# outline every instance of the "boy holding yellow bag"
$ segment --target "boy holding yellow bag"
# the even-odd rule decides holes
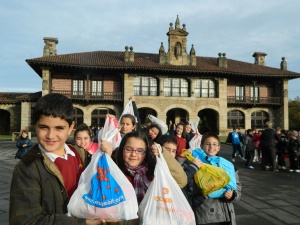
[[[216,225],[220,224],[225,225],[229,224],[236,225],[235,214],[232,201],[238,201],[241,196],[241,185],[239,182],[238,174],[231,162],[217,155],[220,150],[220,141],[218,136],[214,133],[209,132],[203,135],[201,142],[201,148],[194,149],[193,151],[186,151],[186,153],[191,153],[186,155],[187,159],[182,165],[188,177],[188,185],[182,189],[193,209],[196,219],[197,225],[204,224]],[[157,142],[169,152],[174,158],[176,154],[176,142],[173,141],[164,134]],[[211,178],[216,177],[218,178],[210,182],[204,177],[211,175]],[[199,169],[197,173],[197,168]]]

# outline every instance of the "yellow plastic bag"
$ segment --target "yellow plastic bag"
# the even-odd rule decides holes
[[[229,175],[228,175],[224,169],[219,167],[204,163],[203,163],[201,167],[196,173],[194,177],[195,182],[200,189],[202,194],[205,196],[208,195],[214,191],[218,190],[224,187],[229,183],[230,179]],[[189,161],[193,161],[194,157],[192,156],[190,152],[186,151],[182,153]]]

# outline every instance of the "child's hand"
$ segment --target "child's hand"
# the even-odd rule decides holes
[[[158,156],[159,156],[159,152],[156,144],[155,142],[151,147],[151,148],[153,155]]]
[[[226,191],[224,195],[224,197],[228,200],[230,200],[232,198],[233,194],[233,190],[229,191]]]
[[[200,169],[203,163],[202,162],[200,159],[194,158],[195,159],[191,162],[194,164]]]
[[[102,139],[100,142],[100,149],[102,152],[106,152],[107,154],[111,156],[112,154],[113,146],[112,148],[112,143],[108,141]]]
[[[109,114],[106,115],[110,118],[115,118],[115,115]]]

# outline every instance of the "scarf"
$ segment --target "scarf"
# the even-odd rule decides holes
[[[148,188],[152,181],[147,178],[146,174],[148,170],[148,166],[144,163],[143,164],[135,168],[132,168],[126,164],[125,165],[126,169],[129,173],[131,177],[133,179],[132,183],[137,197],[138,203],[140,203],[144,197],[145,194]]]

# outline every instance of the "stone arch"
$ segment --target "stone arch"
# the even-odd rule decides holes
[[[172,121],[174,125],[180,122],[185,122],[189,121],[189,112],[188,110],[181,107],[177,107],[173,108],[170,108],[166,113],[166,124],[169,124],[169,121]]]
[[[162,112],[156,105],[147,103],[140,103],[142,104],[138,104],[138,109],[143,108],[150,108],[154,110],[155,111],[157,112],[155,113],[161,113]]]
[[[0,119],[1,117],[0,124],[0,134],[4,135],[8,135],[10,132],[10,122],[11,114],[8,110],[0,109]]]
[[[138,108],[140,120],[141,120],[141,124],[147,123],[146,122],[149,114],[150,114],[156,117],[157,117],[158,114],[156,113],[158,112],[153,109],[149,107],[141,107],[139,108]]]
[[[217,134],[219,134],[219,118],[220,118],[218,110],[213,109],[209,108],[205,108],[199,111],[198,112],[198,116],[200,119],[200,121],[198,127],[200,133],[203,134],[207,132],[213,132]]]

